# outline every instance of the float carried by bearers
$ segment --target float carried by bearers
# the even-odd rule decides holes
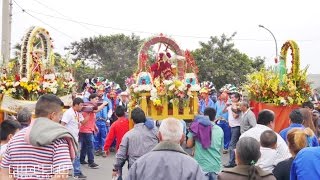
[[[198,112],[198,94],[200,87],[197,77],[198,69],[192,56],[189,51],[185,51],[181,50],[175,41],[161,34],[151,38],[143,44],[139,53],[138,60],[138,68],[134,75],[126,81],[127,86],[129,86],[130,96],[129,110],[137,106],[141,107],[147,115],[155,120],[161,120],[171,116],[179,119],[192,120]],[[149,56],[148,52],[151,46],[159,44],[158,51],[154,57]]]

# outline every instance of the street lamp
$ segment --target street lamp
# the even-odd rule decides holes
[[[267,28],[262,25],[259,25],[260,28],[264,28],[265,29],[271,34],[274,39],[276,48],[276,55],[275,62],[277,63],[278,52],[277,43],[276,39],[273,33]]]

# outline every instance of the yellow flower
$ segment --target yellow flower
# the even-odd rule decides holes
[[[153,99],[153,104],[156,106],[161,106],[162,104],[161,100],[159,99],[155,99],[154,101]]]
[[[179,80],[177,80],[174,82],[175,86],[176,87],[180,87],[183,83]]]

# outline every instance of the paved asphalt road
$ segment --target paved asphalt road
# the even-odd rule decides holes
[[[95,156],[95,161],[98,165],[99,163],[99,169],[92,169],[90,168],[86,165],[81,165],[82,170],[85,175],[87,176],[87,180],[109,180],[113,179],[111,177],[113,166],[113,164],[115,160],[115,154],[113,153],[111,153],[108,157],[104,158],[100,156]],[[228,154],[224,154],[222,160],[223,160],[223,164],[227,164],[226,163],[229,157]],[[124,173],[123,171],[124,176],[124,178],[128,171],[127,168],[124,168]],[[190,152],[187,148],[187,152],[189,153]],[[72,179],[74,178],[70,178],[70,180]],[[127,167],[127,165],[124,166]]]

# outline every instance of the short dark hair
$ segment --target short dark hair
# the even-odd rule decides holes
[[[60,108],[64,106],[64,104],[61,100],[60,98],[55,95],[51,94],[45,94],[41,96],[40,97],[36,104],[35,109],[35,116],[38,117],[47,117],[50,113],[58,111],[59,109]]]
[[[302,104],[302,108],[307,108],[305,107],[312,109],[314,109],[314,104],[310,101],[306,101],[308,102],[305,102]]]
[[[1,141],[7,140],[8,136],[11,134],[13,134],[13,136],[18,128],[19,130],[21,126],[19,122],[15,120],[5,120],[1,123],[0,130],[0,137]]]
[[[240,96],[241,96],[238,92],[234,92],[230,95],[234,95],[234,97],[238,99],[238,102],[240,100]]]
[[[27,108],[26,107],[22,109],[17,112],[17,121],[24,125],[29,125],[31,121],[32,115],[31,111]]]
[[[122,106],[117,106],[115,110],[115,114],[119,117],[121,117],[125,115],[125,108]]]
[[[260,111],[258,115],[257,124],[265,125],[269,125],[272,121],[273,122],[275,117],[273,112],[270,110],[263,110],[261,111]]]
[[[302,124],[303,120],[303,118],[302,114],[299,109],[295,109],[291,111],[289,115],[290,121],[293,123]]]
[[[78,105],[82,103],[84,103],[83,99],[78,97],[76,98],[74,98],[73,101],[73,106]]]
[[[204,114],[205,116],[209,116],[210,121],[214,121],[215,119],[216,114],[216,110],[214,108],[208,107],[206,109],[205,107]]]
[[[88,98],[90,102],[92,98],[93,99],[99,96],[95,93],[91,93],[93,94],[90,94],[89,98]]]
[[[146,117],[144,112],[141,108],[137,107],[135,108],[131,111],[131,117],[134,123],[136,124],[140,123],[144,123],[146,121]]]
[[[274,131],[270,130],[267,130],[263,132],[260,137],[260,143],[262,147],[272,148],[277,142],[277,136]]]

